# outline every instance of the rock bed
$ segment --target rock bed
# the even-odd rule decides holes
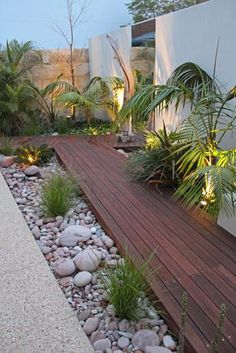
[[[167,326],[152,305],[147,297],[142,298],[143,304],[147,315],[137,322],[124,319],[118,319],[115,315],[112,305],[108,305],[102,288],[97,277],[100,266],[104,264],[112,267],[123,261],[112,239],[106,235],[83,199],[77,198],[72,209],[63,217],[59,216],[55,218],[45,217],[42,211],[40,193],[43,181],[60,168],[56,160],[44,167],[40,168],[33,166],[24,170],[16,164],[1,170],[16,201],[43,254],[54,274],[71,307],[77,311],[78,319],[94,348],[96,353],[165,353],[176,352],[177,348],[175,339],[169,334]]]

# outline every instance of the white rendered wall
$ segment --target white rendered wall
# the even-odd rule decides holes
[[[107,38],[107,34],[105,34],[100,36],[94,37],[89,40],[90,76],[91,80],[94,76],[109,77],[115,76],[123,79],[123,73],[115,57],[115,55],[110,43]],[[131,44],[131,28],[132,27],[128,26],[115,31],[108,34],[115,42],[122,56],[123,60],[127,66],[130,66]]]
[[[164,84],[174,69],[183,63],[189,61],[194,62],[199,65],[209,73],[213,73],[215,55],[216,51],[218,38],[219,38],[219,47],[216,72],[217,78],[227,90],[236,85],[236,0],[211,0],[211,1],[160,17],[156,19],[156,71],[157,83]],[[168,128],[171,130],[175,129],[186,114],[186,109],[182,112],[177,114],[172,110],[160,116],[156,114],[156,129],[160,129],[164,120]],[[236,236],[236,216],[229,218],[222,212],[219,217],[218,222],[221,226]],[[224,144],[224,148],[236,147],[236,137],[229,134]]]
[[[210,1],[179,11],[156,18],[156,68],[157,82],[163,84],[174,70],[178,66],[185,62],[190,61],[198,64],[209,73],[213,74],[214,61],[217,45],[218,37],[219,39],[219,47],[217,65],[217,79],[228,89],[232,88],[236,83],[236,17],[236,0],[210,0]],[[165,116],[165,121],[169,128],[175,128],[182,116],[171,112]],[[157,129],[162,128],[162,121],[157,115],[156,124]]]

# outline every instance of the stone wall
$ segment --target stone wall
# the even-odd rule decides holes
[[[44,87],[48,84],[56,80],[59,75],[63,74],[62,79],[71,81],[69,62],[69,49],[59,49],[57,50],[48,50],[42,51],[42,60],[39,64],[35,65],[31,71],[32,76],[32,80],[36,85],[40,87]],[[79,90],[83,90],[89,82],[89,58],[88,49],[74,49],[74,60],[75,82],[76,86]]]
[[[131,53],[131,66],[133,70],[135,69],[140,71],[141,72],[143,76],[147,76],[154,72],[155,60],[155,50],[154,48],[142,47],[133,47]]]
[[[31,71],[32,80],[37,86],[41,88],[56,80],[59,75],[63,74],[62,79],[71,81],[69,63],[69,49],[59,49],[57,50],[48,50],[42,51],[42,61],[33,67]],[[145,77],[154,71],[155,51],[153,48],[138,48],[132,48],[131,57],[131,63],[132,69],[138,69]],[[89,56],[88,49],[74,49],[74,60],[75,80],[76,86],[79,90],[83,90],[89,82]]]

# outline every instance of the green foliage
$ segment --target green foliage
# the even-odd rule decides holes
[[[6,156],[11,156],[15,154],[15,150],[12,145],[12,140],[8,137],[3,136],[2,138],[1,136],[0,153],[1,154],[2,154]]]
[[[80,119],[89,122],[94,119],[94,115],[96,111],[101,110],[106,110],[110,114],[115,117],[117,116],[118,112],[118,105],[116,99],[116,91],[122,86],[122,81],[116,77],[112,78],[103,79],[100,77],[94,77],[90,82],[83,92],[80,91],[73,87],[71,91],[60,94],[57,98],[57,101],[63,104],[67,108],[71,108],[76,107],[76,108],[80,115]]]
[[[54,127],[55,131],[59,133],[60,134],[70,134],[71,131],[73,131],[73,124],[70,118],[68,118],[64,116],[60,116],[59,118],[58,116],[54,123]]]
[[[162,185],[170,185],[175,186],[179,184],[181,180],[181,177],[177,170],[176,164],[179,154],[175,154],[176,150],[178,150],[181,145],[178,134],[174,132],[168,133],[164,124],[163,130],[156,132],[146,134],[146,144],[144,149],[132,154],[128,161],[127,167],[129,172],[134,179],[145,181]]]
[[[68,82],[60,80],[62,75],[57,78],[57,80],[49,84],[42,89],[40,89],[32,84],[30,86],[31,97],[34,101],[38,108],[40,112],[40,116],[41,118],[47,126],[52,127],[57,121],[61,117],[63,108],[61,104],[57,100],[58,97],[66,92],[67,92],[74,88]]]
[[[187,62],[176,69],[164,85],[152,86],[146,86],[129,101],[121,115],[125,122],[132,113],[142,116],[148,116],[156,110],[162,112],[174,107],[176,112],[188,103],[191,109],[189,116],[183,121],[177,132],[181,144],[174,152],[175,156],[171,157],[176,161],[177,173],[183,180],[176,192],[176,196],[182,199],[187,207],[197,206],[203,208],[213,216],[217,216],[220,210],[224,210],[228,214],[234,214],[233,195],[236,191],[234,178],[235,172],[236,148],[229,150],[223,150],[221,146],[227,133],[233,132],[236,119],[235,104],[231,102],[236,96],[235,87],[227,93],[222,93],[214,76],[212,77],[196,64]],[[158,162],[160,155],[156,156],[151,151],[150,164],[153,158],[153,169],[159,167]],[[146,157],[150,158],[150,154],[146,153]]]
[[[51,177],[44,185],[42,191],[42,202],[43,208],[45,215],[54,217],[59,215],[64,216],[69,210],[73,204],[73,198],[77,192],[78,188],[74,180],[70,176],[61,174],[56,174]]]
[[[98,135],[103,135],[108,134],[114,131],[114,127],[112,123],[92,119],[90,123],[84,122],[72,122],[70,119],[66,118],[61,118],[62,119],[61,121],[59,117],[55,124],[55,130],[61,134],[85,136]]]
[[[143,314],[145,310],[140,299],[144,293],[148,291],[148,286],[144,278],[144,274],[146,267],[146,263],[138,268],[137,269],[126,255],[124,262],[119,264],[114,268],[110,268],[106,267],[102,270],[101,275],[101,280],[106,296],[108,300],[114,307],[117,316],[121,318],[125,318],[129,320],[137,320]]]
[[[7,135],[12,135],[19,134],[23,126],[30,120],[32,113],[32,98],[30,93],[28,77],[28,70],[32,67],[33,57],[40,59],[39,53],[35,49],[32,42],[18,43],[15,39],[10,42],[7,42],[0,54],[0,130]],[[30,60],[29,57],[29,52],[30,54]]]
[[[134,22],[138,22],[146,20],[152,18],[178,10],[192,5],[194,5],[199,2],[195,0],[138,0],[132,0],[131,2],[127,4],[127,5],[129,12],[133,17]]]
[[[41,165],[46,163],[51,159],[53,155],[53,151],[45,144],[43,144],[38,147],[29,145],[23,145],[17,148],[16,151],[17,158],[19,162],[30,165]]]
[[[35,110],[30,119],[27,123],[24,124],[21,130],[20,135],[25,136],[38,136],[43,135],[48,133],[52,133],[52,131],[48,125],[44,120],[40,118],[41,114],[38,110]]]

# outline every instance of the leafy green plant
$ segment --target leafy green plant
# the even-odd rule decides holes
[[[132,15],[135,23],[147,20],[165,14],[194,5],[203,1],[199,0],[158,0],[160,1],[152,0],[130,0],[126,5],[130,14]]]
[[[71,91],[60,94],[57,98],[58,102],[62,103],[65,108],[71,108],[75,107],[78,112],[79,112],[81,120],[84,120],[90,123],[90,121],[94,119],[95,112],[99,110],[106,110],[110,114],[116,117],[118,113],[118,107],[116,99],[114,98],[116,90],[122,85],[122,81],[117,78],[111,78],[103,79],[100,77],[94,77],[90,82],[83,92],[81,92],[75,88],[76,87],[71,86]]]
[[[181,180],[181,176],[177,169],[176,164],[178,155],[174,152],[181,147],[181,143],[179,140],[179,135],[175,132],[168,133],[164,124],[163,130],[156,132],[146,134],[146,141],[145,148],[132,154],[128,161],[127,166],[129,172],[134,179],[145,181],[162,185],[170,185],[175,186],[179,184]]]
[[[236,91],[235,87],[228,92],[222,93],[215,78],[215,73],[211,76],[196,64],[187,62],[178,67],[170,77],[165,85],[146,86],[132,98],[128,104],[123,118],[128,119],[129,115],[138,111],[142,115],[148,115],[156,110],[163,111],[175,107],[176,112],[188,103],[191,109],[189,116],[184,120],[178,130],[179,138],[184,144],[174,152],[178,154],[177,159],[178,173],[183,176],[183,181],[179,186],[175,195],[182,200],[187,207],[202,207],[210,214],[216,217],[221,209],[228,215],[234,214],[235,208],[233,196],[236,191],[235,172],[236,149],[225,150],[221,147],[225,137],[230,132],[234,132],[234,124],[236,119],[235,104],[232,100],[236,97]]]
[[[2,138],[1,136],[0,150],[0,154],[2,154],[6,156],[11,156],[15,154],[15,150],[12,145],[12,141],[13,142],[9,137],[3,136]]]
[[[55,131],[59,133],[60,134],[67,134],[73,131],[73,124],[70,118],[68,118],[64,116],[60,116],[59,118],[58,116],[54,123],[54,127]]]
[[[0,130],[7,135],[12,135],[19,134],[24,124],[29,122],[32,114],[32,98],[30,93],[28,75],[29,70],[30,70],[35,62],[34,62],[33,58],[37,58],[38,60],[41,58],[39,53],[35,48],[32,42],[19,43],[15,40],[7,42],[0,53]]]
[[[41,89],[31,84],[30,88],[31,96],[38,108],[40,112],[41,118],[49,127],[53,127],[58,121],[61,118],[63,109],[62,105],[56,100],[59,96],[73,89],[73,88],[69,82],[61,80],[62,76],[61,74],[56,80],[48,85]]]
[[[136,268],[129,258],[126,255],[124,262],[118,264],[115,268],[111,268],[105,267],[101,272],[101,279],[102,285],[105,291],[106,296],[108,300],[114,307],[117,316],[121,318],[125,318],[131,320],[136,320],[145,312],[145,308],[143,307],[140,299],[144,293],[148,291],[148,286],[144,278],[144,274],[146,267],[146,263],[138,268]]]
[[[16,150],[17,160],[22,163],[30,165],[39,165],[47,163],[51,158],[53,154],[53,151],[45,144],[43,144],[38,147],[29,145],[23,145],[17,148]]]
[[[48,216],[57,216],[59,215],[64,216],[69,210],[73,204],[73,198],[78,189],[78,188],[74,180],[70,176],[59,173],[54,175],[49,179],[46,182],[43,186],[42,193],[42,202],[44,213]]]
[[[24,124],[20,132],[20,135],[25,136],[37,136],[44,135],[50,133],[52,133],[52,131],[48,125],[44,120],[40,118],[41,114],[41,112],[36,109],[35,110],[30,119],[30,120],[25,123]]]

